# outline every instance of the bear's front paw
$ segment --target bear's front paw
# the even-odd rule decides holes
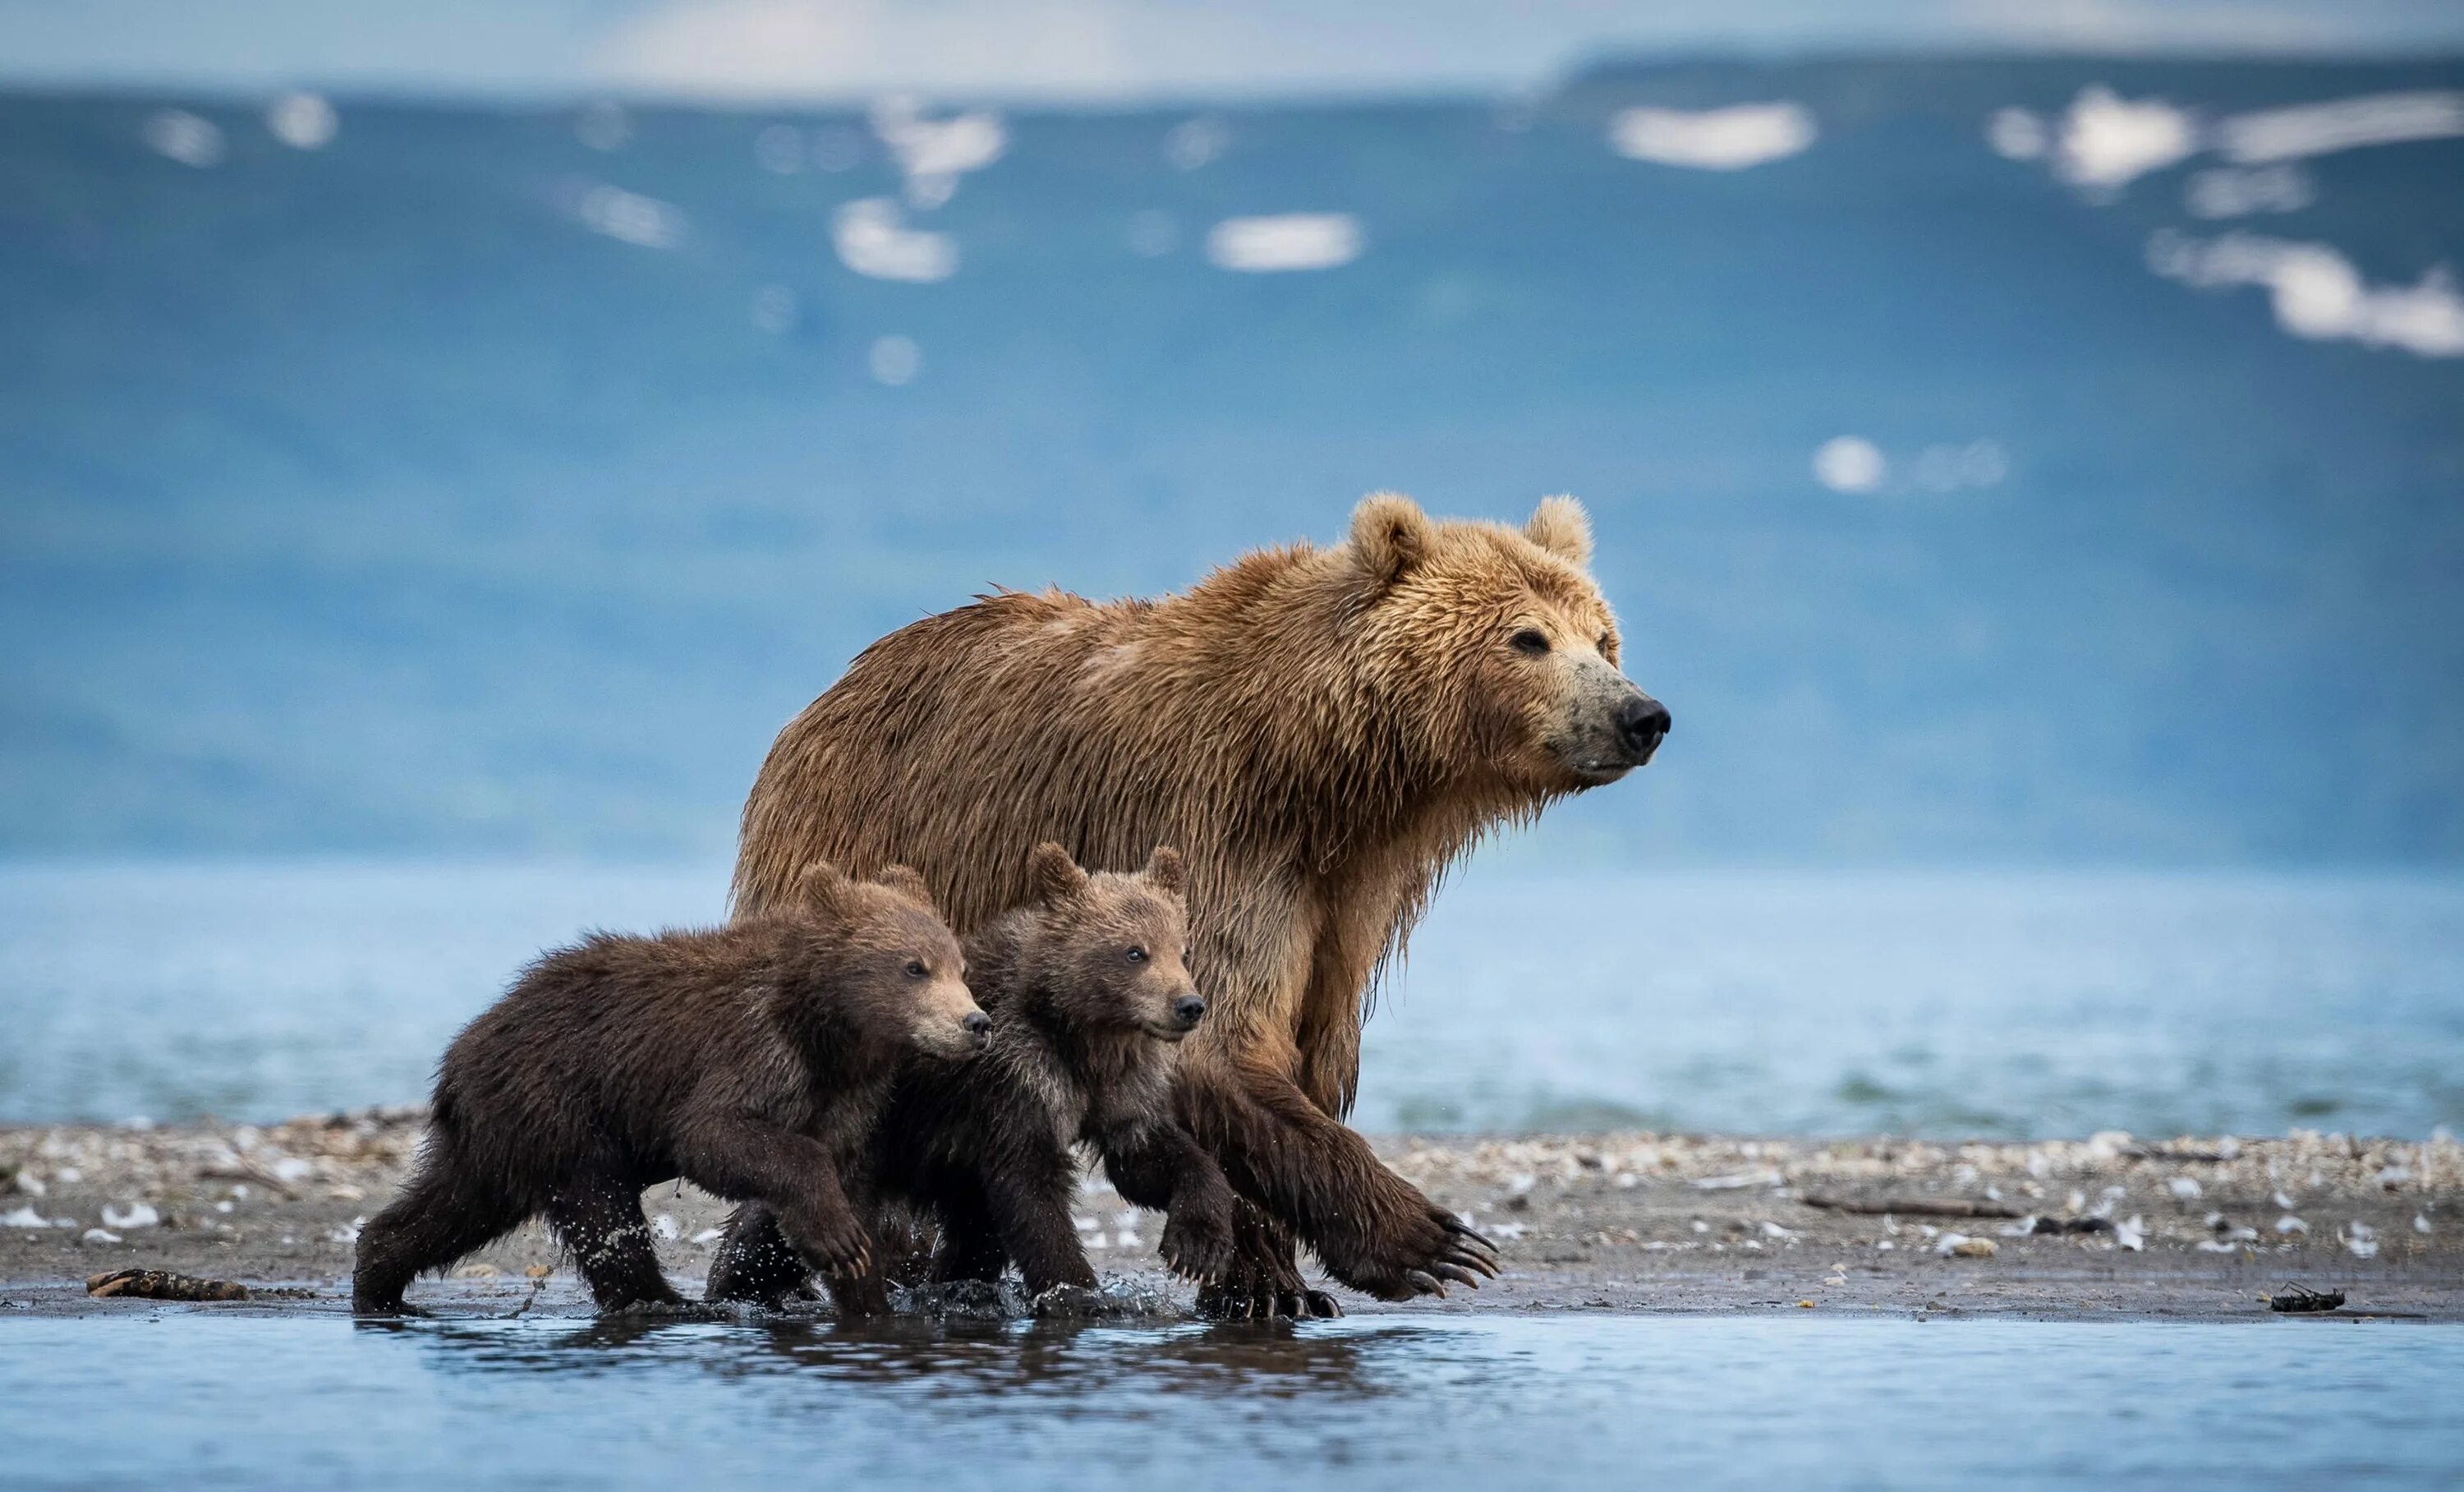
[[[1500,1264],[1494,1246],[1447,1211],[1413,1191],[1409,1206],[1385,1214],[1395,1220],[1383,1227],[1371,1226],[1335,1233],[1318,1243],[1321,1258],[1342,1282],[1384,1300],[1398,1302],[1423,1295],[1444,1297],[1453,1283],[1476,1289],[1483,1278],[1496,1278]]]

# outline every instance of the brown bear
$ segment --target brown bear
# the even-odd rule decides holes
[[[1185,967],[1186,929],[1178,853],[1159,846],[1136,875],[1087,874],[1059,844],[1043,843],[1029,858],[1033,901],[992,923],[965,944],[969,986],[993,1021],[984,1056],[957,1064],[921,1052],[904,1059],[874,1140],[868,1187],[875,1207],[936,1223],[941,1241],[934,1278],[996,1281],[1014,1261],[1030,1295],[1097,1284],[1070,1214],[1082,1143],[1101,1159],[1117,1191],[1133,1204],[1167,1213],[1159,1249],[1168,1266],[1191,1279],[1210,1279],[1230,1261],[1234,1195],[1219,1166],[1176,1119],[1172,1093],[1177,1044],[1198,1027],[1207,1009]],[[709,1300],[776,1299],[806,1273],[759,1202],[741,1208],[709,1277]],[[878,1248],[870,1270],[827,1280],[843,1315],[886,1310],[889,1260]],[[901,1230],[876,1213],[875,1239],[896,1238]]]
[[[422,1271],[444,1267],[544,1211],[604,1309],[681,1303],[659,1271],[639,1201],[642,1189],[680,1176],[721,1196],[768,1202],[796,1248],[819,1266],[861,1268],[869,1236],[844,1191],[903,1051],[916,1047],[955,1060],[979,1051],[991,1024],[961,981],[962,953],[913,871],[894,866],[868,885],[823,862],[809,865],[768,909],[718,929],[636,937],[602,933],[542,957],[451,1043],[439,1068],[426,1145],[415,1176],[361,1235],[354,1279],[355,1310],[400,1313],[405,1287]]]
[[[1444,870],[1489,830],[1529,820],[1556,798],[1616,781],[1653,757],[1670,714],[1619,672],[1617,623],[1590,575],[1588,519],[1571,498],[1546,500],[1524,526],[1430,520],[1408,498],[1381,493],[1358,505],[1346,545],[1255,551],[1176,596],[1099,604],[1059,591],[995,593],[877,640],[777,738],[746,803],[734,886],[737,913],[757,917],[790,894],[796,870],[818,855],[862,869],[902,858],[918,866],[957,932],[967,936],[1028,894],[1025,852],[1049,837],[1088,865],[1131,866],[1157,842],[1185,855],[1193,968],[1212,1013],[1184,1050],[1177,1100],[1185,1120],[1244,1195],[1233,1269],[1200,1298],[1210,1315],[1333,1314],[1333,1301],[1306,1288],[1293,1261],[1295,1233],[1339,1281],[1386,1299],[1434,1291],[1485,1266],[1490,1255],[1341,1124],[1355,1095],[1361,1025],[1375,974],[1401,946]]]

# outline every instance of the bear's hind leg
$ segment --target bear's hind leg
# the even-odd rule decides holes
[[[548,1206],[549,1219],[589,1284],[596,1303],[605,1312],[644,1304],[682,1304],[682,1298],[669,1285],[658,1263],[636,1188],[615,1179],[582,1182],[560,1193]]]
[[[430,1161],[398,1197],[363,1228],[357,1247],[353,1283],[353,1309],[362,1314],[399,1314],[407,1310],[402,1293],[420,1273],[446,1268],[510,1231],[527,1218],[528,1209],[489,1190],[459,1182],[455,1166]]]

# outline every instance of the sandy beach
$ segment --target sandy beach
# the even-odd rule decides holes
[[[2271,1317],[2265,1297],[2291,1283],[2347,1295],[2343,1316],[2464,1321],[2464,1147],[2445,1137],[2420,1143],[2299,1132],[2285,1139],[2146,1138],[2109,1132],[2079,1141],[1955,1144],[1901,1140],[1758,1140],[1629,1133],[1500,1139],[1395,1137],[1378,1142],[1388,1164],[1469,1218],[1500,1245],[1506,1272],[1478,1292],[1397,1306],[1339,1291],[1347,1311],[1846,1311],[2082,1319]],[[159,1303],[90,1298],[83,1281],[111,1270],[153,1268],[247,1285],[253,1300],[180,1309],[344,1311],[355,1228],[388,1198],[420,1141],[421,1110],[373,1109],[263,1125],[33,1126],[0,1130],[0,1313],[72,1314],[162,1308]],[[586,1298],[545,1231],[534,1223],[412,1295],[442,1312],[587,1311]],[[1075,1212],[1098,1269],[1150,1303],[1186,1305],[1188,1290],[1169,1283],[1151,1250],[1156,1223],[1090,1180]],[[698,1293],[724,1205],[688,1186],[663,1186],[645,1197],[668,1271],[687,1294]]]

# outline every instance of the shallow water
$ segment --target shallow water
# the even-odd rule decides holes
[[[357,1325],[335,1317],[233,1318],[169,1310],[110,1319],[0,1321],[0,1402],[8,1405],[10,1484],[691,1485],[778,1479],[872,1485],[1113,1487],[1541,1486],[1720,1483],[1897,1486],[2053,1482],[2438,1485],[2464,1470],[2464,1329],[2380,1323],[2117,1325],[1733,1318],[1366,1319],[1296,1327],[995,1325],[848,1332],[828,1325],[605,1324],[551,1318]]]
[[[2143,1133],[2281,1131],[2292,1125],[2416,1137],[2464,1118],[2464,880],[2317,877],[1609,875],[1540,878],[1485,865],[1448,885],[1368,1028],[1358,1122],[1370,1129],[1564,1129],[1623,1124],[1761,1133],[2078,1134],[2111,1125]],[[296,865],[0,868],[0,1121],[249,1118],[419,1099],[442,1045],[527,958],[590,925],[640,929],[720,916],[724,868]]]

